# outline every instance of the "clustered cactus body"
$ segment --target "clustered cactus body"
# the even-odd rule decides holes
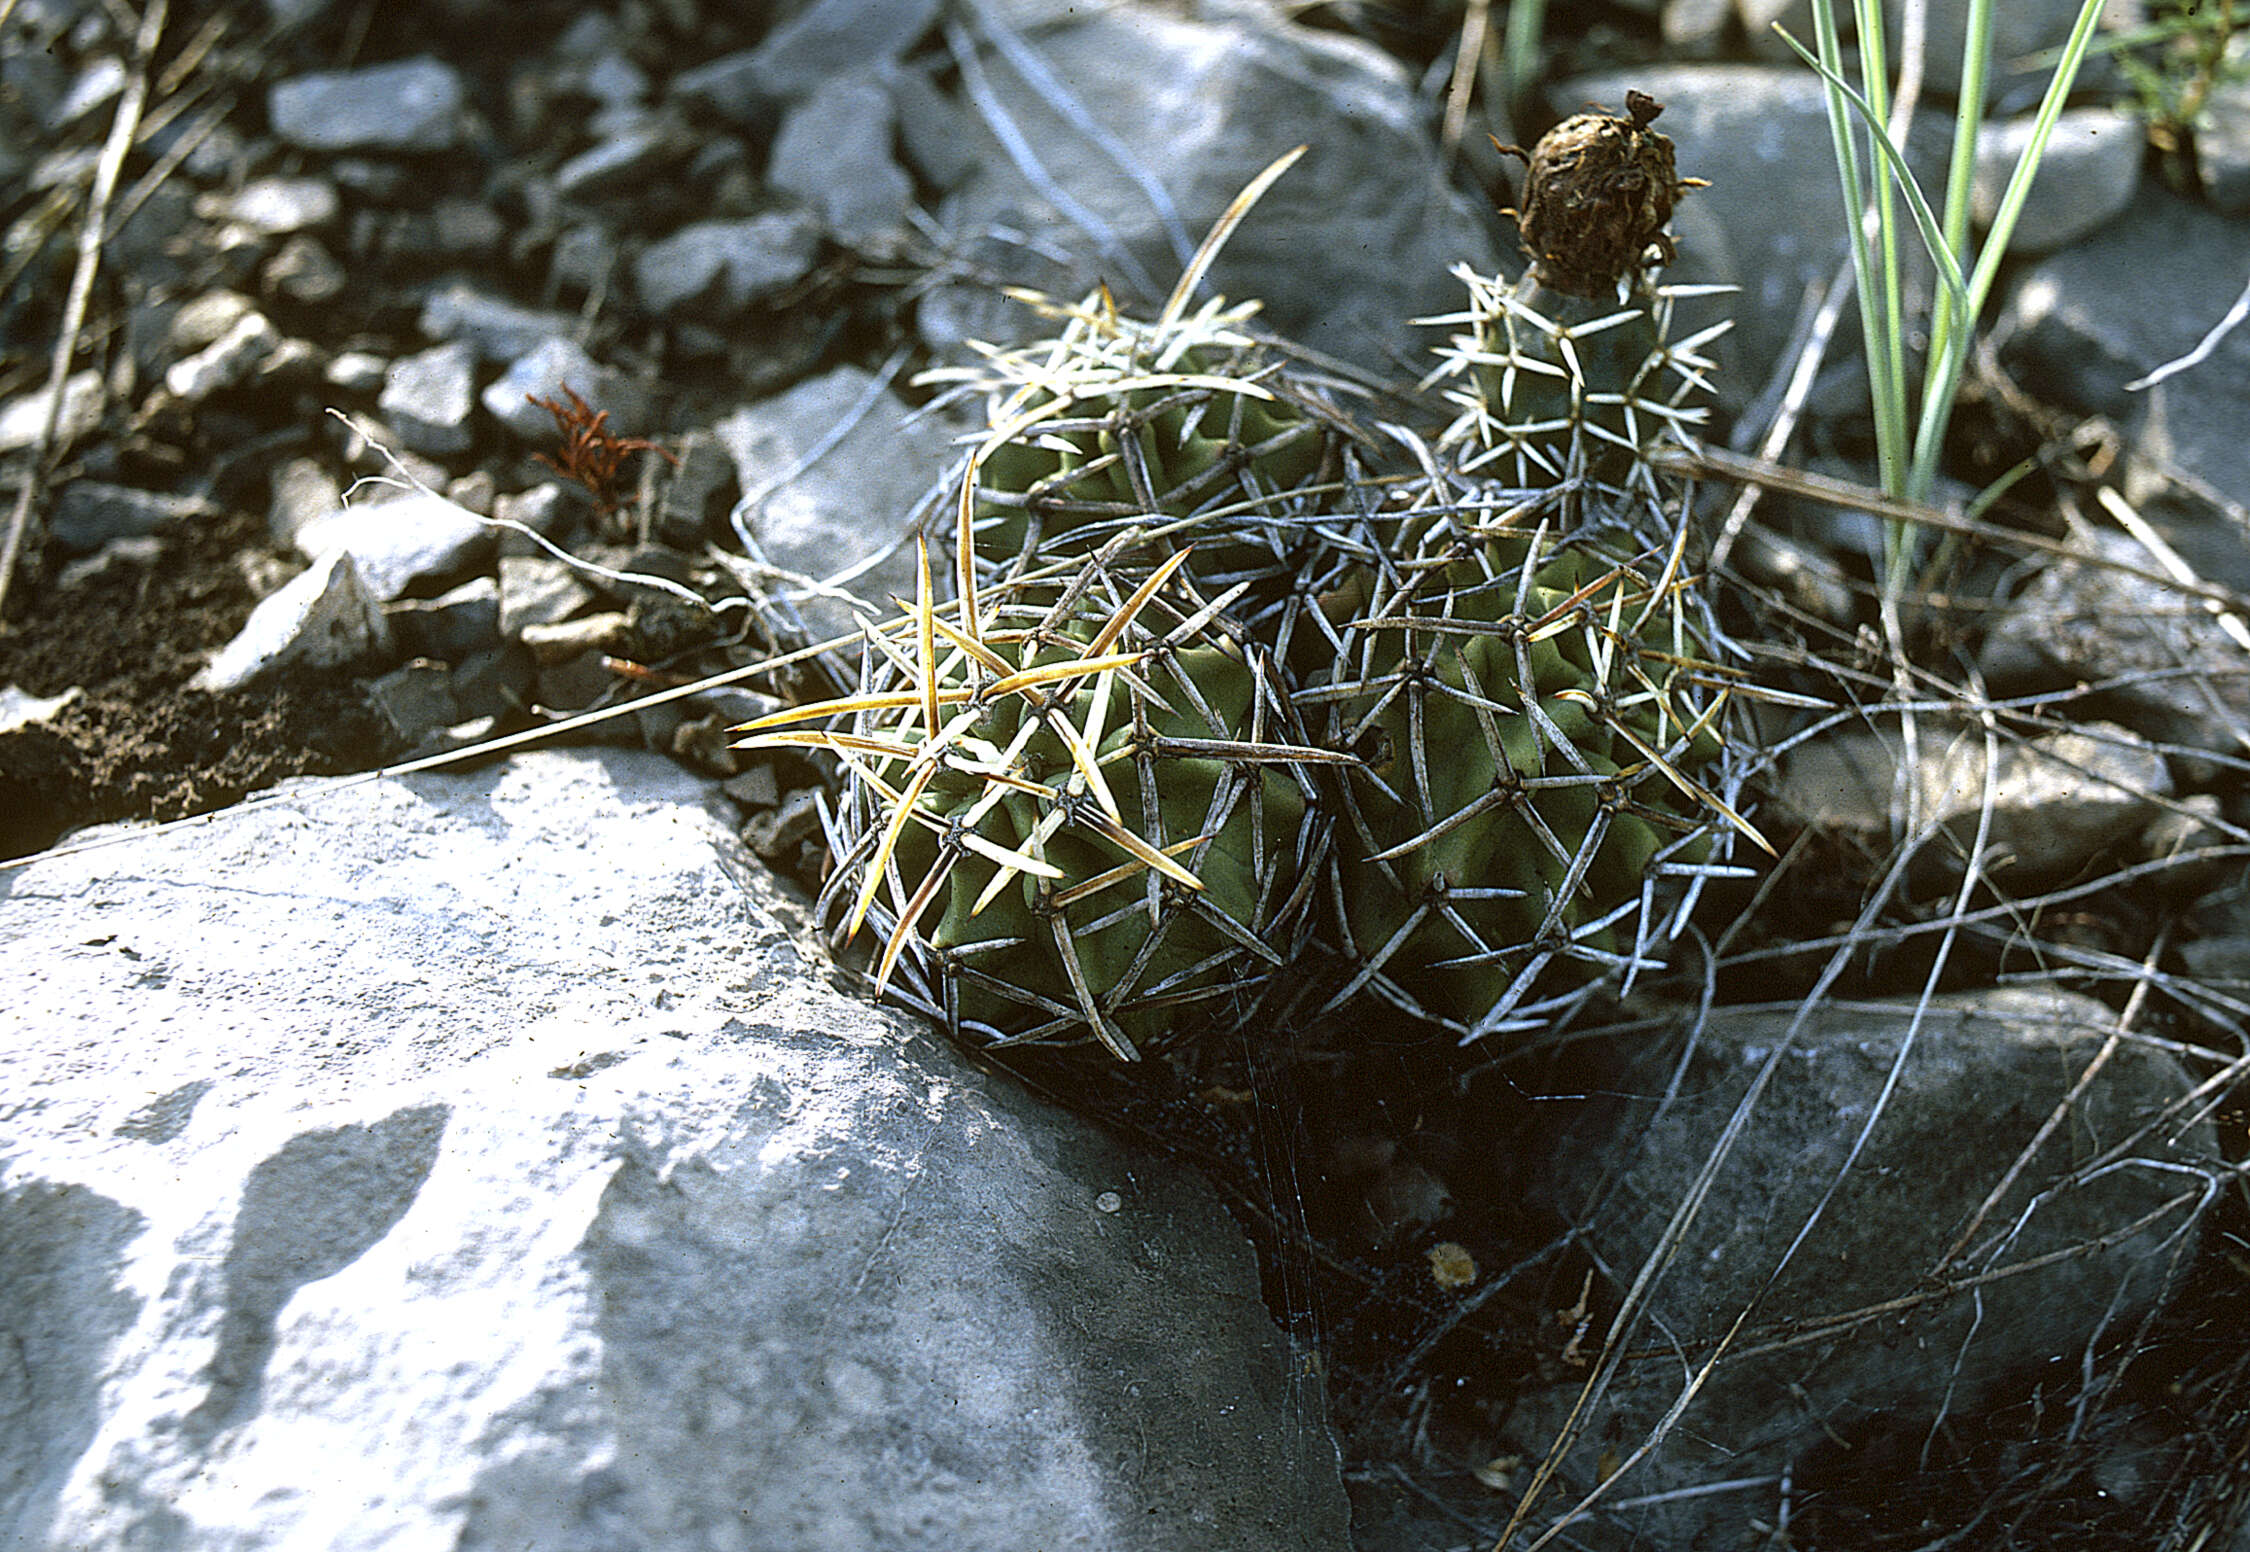
[[[837,755],[851,779],[831,832],[838,865],[823,900],[842,939],[872,920],[884,938],[875,979],[984,1042],[1094,1038],[1125,1058],[1248,1015],[1277,971],[1292,968],[1291,1001],[1316,984],[1329,1008],[1372,994],[1471,1038],[1522,1027],[1655,963],[1701,878],[1724,864],[1732,833],[1756,834],[1732,807],[1743,761],[1710,619],[1685,563],[1680,496],[1648,454],[1689,439],[1712,333],[1668,343],[1671,296],[1649,282],[1680,181],[1648,100],[1634,93],[1627,118],[1583,114],[1534,151],[1522,223],[1533,264],[1517,284],[1462,271],[1471,295],[1431,381],[1446,383],[1452,421],[1431,443],[1391,427],[1391,461],[1246,327],[1254,308],[1185,305],[1218,243],[1285,160],[1239,199],[1152,323],[1122,317],[1104,294],[1067,309],[1055,339],[931,377],[983,400],[987,428],[964,463],[952,508],[953,600],[936,603],[925,551],[921,595],[896,621],[871,626],[859,693],[750,725],[751,742],[806,744]]]

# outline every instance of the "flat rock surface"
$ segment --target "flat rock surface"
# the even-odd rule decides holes
[[[22,1339],[1,1379],[18,1423],[0,1444],[0,1539],[24,1548],[448,1546],[564,1548],[1335,1548],[1345,1533],[1333,1443],[1293,1389],[1244,1241],[1199,1182],[1133,1156],[957,1061],[900,1021],[832,990],[793,936],[793,907],[738,849],[706,785],[650,755],[536,754],[473,774],[385,781],[188,831],[41,862],[0,882],[1,993],[13,1069],[0,1162],[0,1299]]]
[[[1781,1512],[1772,1487],[1821,1445],[1883,1417],[1911,1437],[1944,1413],[1975,1415],[2001,1385],[2084,1359],[2089,1343],[2147,1317],[2192,1255],[2198,1206],[2225,1176],[2209,1123],[2195,1121],[2189,1076],[2169,1055],[2121,1033],[2105,1005],[2064,991],[1992,987],[1912,1002],[1715,1012],[1690,1051],[1653,1044],[1609,1097],[1594,1100],[1548,1158],[1546,1187],[1613,1277],[1625,1282],[1656,1268],[1632,1350],[1578,1426],[1553,1513],[1611,1476],[1614,1439],[1649,1437],[1695,1377],[1694,1396],[1581,1532],[1588,1546],[1720,1547]],[[1527,1402],[1510,1427],[1535,1458],[1572,1417],[1582,1386],[1578,1380]],[[1738,1485],[1710,1496],[1669,1491],[1725,1479]]]

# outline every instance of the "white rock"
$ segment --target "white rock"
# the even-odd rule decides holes
[[[492,530],[471,513],[446,498],[418,490],[390,501],[352,503],[300,525],[294,539],[299,552],[314,560],[339,550],[351,553],[372,595],[383,603],[397,599],[416,583],[448,578],[469,568],[492,543]]]
[[[99,373],[91,368],[70,375],[63,384],[61,409],[56,422],[56,444],[66,446],[98,425],[102,394]],[[0,454],[31,446],[36,442],[46,422],[52,398],[44,387],[9,399],[0,409]]]
[[[349,554],[337,551],[318,561],[259,603],[236,636],[217,652],[194,682],[196,688],[218,693],[238,689],[290,663],[329,668],[361,663],[380,657],[388,648],[388,628],[378,601],[371,596]]]
[[[8,1310],[11,1428],[0,1436],[0,1543],[29,1552],[475,1546],[618,1552],[711,1548],[1335,1550],[1348,1536],[1334,1449],[1318,1419],[1288,1410],[1284,1357],[1242,1236],[1203,1185],[1039,1106],[889,1016],[835,992],[790,935],[790,905],[731,837],[730,804],[668,762],[637,753],[539,753],[475,773],[383,781],[123,847],[40,861],[0,896],[0,1007],[7,1011],[12,1118],[0,1154],[0,1307]]]
[[[262,313],[251,312],[239,318],[219,339],[195,354],[174,362],[165,373],[166,390],[183,404],[197,404],[212,393],[241,384],[264,365],[284,342],[281,333]]]
[[[834,583],[870,605],[873,618],[887,618],[888,597],[911,597],[914,581],[912,550],[905,544],[911,516],[951,460],[951,432],[935,418],[911,419],[906,408],[859,368],[845,367],[796,385],[782,395],[736,411],[713,429],[733,460],[744,497],[737,514],[764,561],[814,580]],[[771,596],[796,617],[780,622],[817,640],[856,630],[851,609],[835,598],[783,586]],[[831,443],[830,434],[850,423]]]

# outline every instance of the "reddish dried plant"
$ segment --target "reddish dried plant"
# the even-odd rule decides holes
[[[568,404],[527,394],[529,402],[551,413],[562,441],[557,456],[537,455],[538,460],[582,485],[594,499],[598,512],[605,517],[615,512],[620,502],[614,486],[626,458],[635,453],[654,452],[677,467],[678,456],[651,439],[618,436],[607,428],[609,411],[596,411],[566,383],[561,387]]]

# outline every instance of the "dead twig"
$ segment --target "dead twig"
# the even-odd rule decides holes
[[[558,455],[536,454],[537,460],[578,482],[594,499],[598,512],[605,517],[612,515],[620,504],[613,487],[626,458],[636,453],[652,451],[678,467],[679,457],[658,443],[644,438],[619,436],[608,429],[609,410],[596,411],[566,383],[561,389],[569,404],[527,393],[529,403],[545,410],[554,418],[562,443]]]

